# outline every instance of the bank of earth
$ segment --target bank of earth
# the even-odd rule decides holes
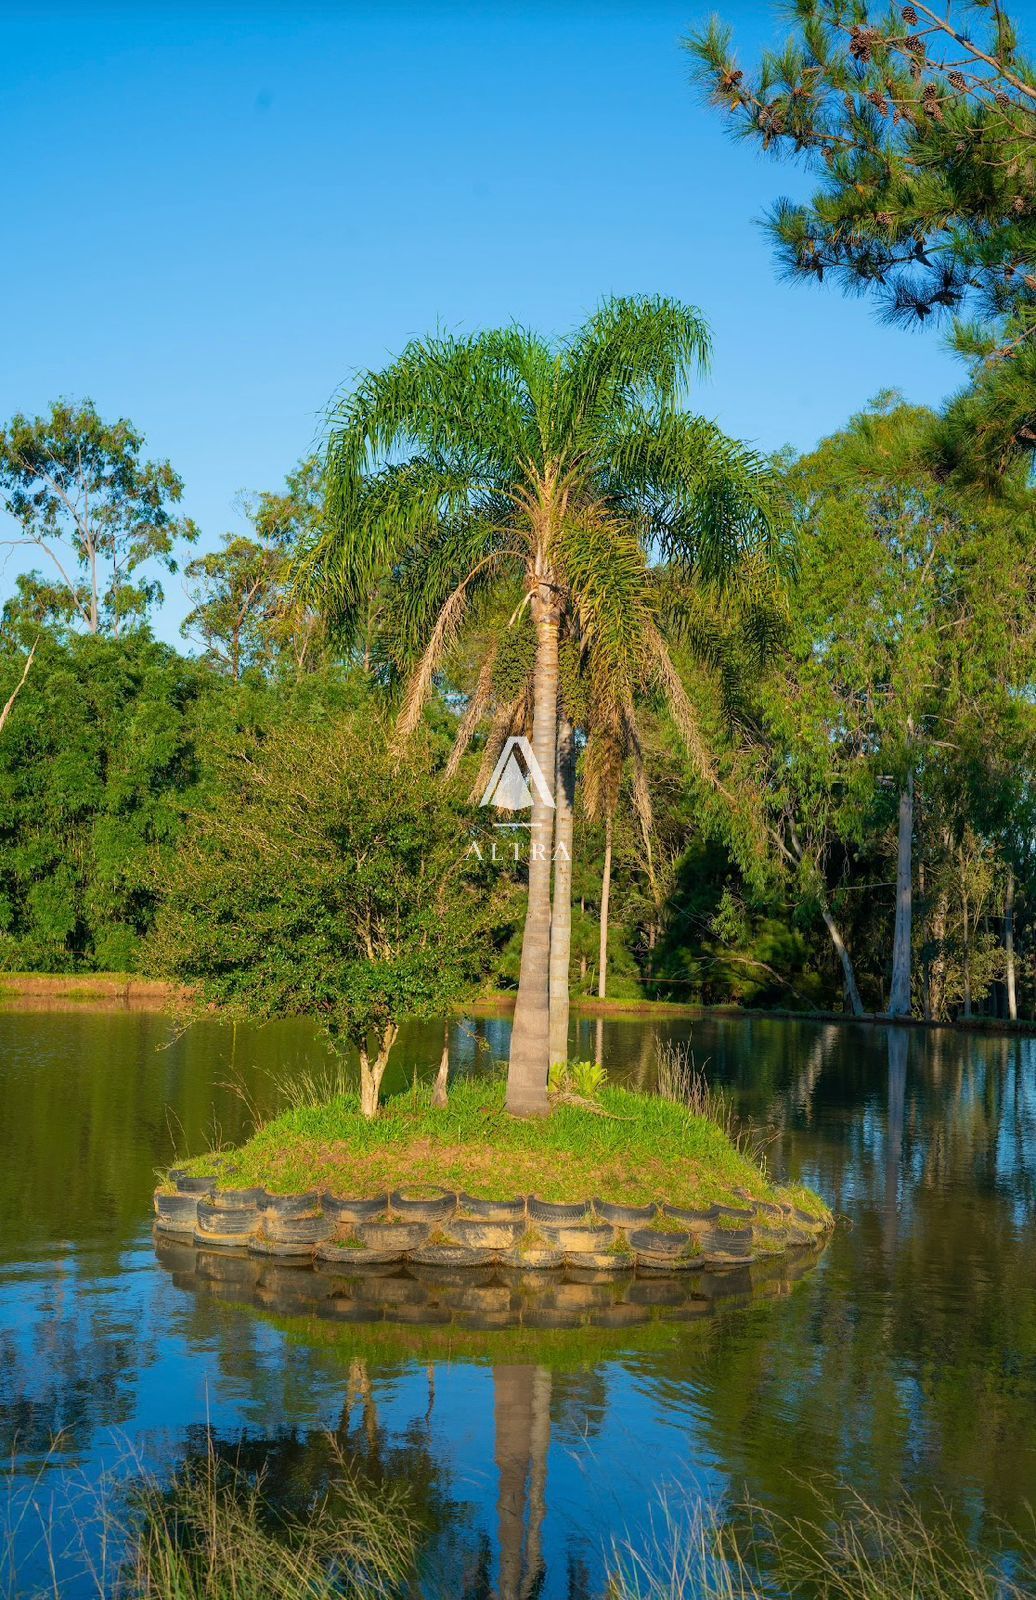
[[[504,1111],[504,1083],[477,1079],[455,1084],[446,1109],[434,1108],[424,1086],[391,1098],[373,1121],[362,1118],[355,1096],[343,1095],[323,1105],[291,1110],[267,1124],[239,1149],[195,1156],[174,1170],[155,1194],[160,1226],[191,1228],[189,1194],[199,1195],[197,1240],[221,1235],[228,1211],[247,1206],[252,1221],[236,1215],[233,1225],[261,1248],[281,1242],[367,1250],[380,1243],[400,1245],[402,1224],[422,1225],[421,1249],[453,1251],[462,1240],[490,1245],[479,1233],[478,1222],[509,1230],[508,1243],[517,1251],[553,1246],[565,1253],[609,1250],[641,1260],[657,1254],[766,1255],[822,1238],[833,1220],[822,1199],[807,1188],[775,1186],[759,1161],[738,1146],[714,1120],[660,1097],[609,1087],[591,1105],[556,1101],[545,1118],[515,1120]]]

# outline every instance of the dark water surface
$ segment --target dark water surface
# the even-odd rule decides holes
[[[708,1318],[614,1330],[596,1340],[581,1330],[494,1332],[461,1342],[439,1329],[392,1324],[337,1326],[193,1289],[156,1260],[149,1208],[156,1170],[178,1154],[246,1134],[249,1114],[232,1077],[264,1108],[275,1103],[275,1077],[325,1059],[305,1026],[249,1030],[204,1023],[172,1043],[168,1021],[145,1011],[0,1012],[0,1448],[8,1464],[0,1511],[15,1534],[0,1562],[0,1595],[17,1553],[25,1584],[48,1582],[38,1517],[19,1517],[27,1485],[56,1512],[60,1571],[66,1498],[131,1456],[162,1467],[205,1447],[206,1429],[294,1492],[318,1475],[328,1430],[338,1430],[376,1478],[409,1484],[431,1534],[427,1594],[574,1597],[598,1594],[611,1538],[645,1538],[659,1489],[719,1496],[744,1490],[787,1512],[810,1508],[805,1479],[818,1473],[876,1496],[950,1497],[982,1540],[996,1521],[1023,1526],[1036,1496],[1036,1041],[773,1020],[604,1023],[603,1057],[613,1072],[649,1084],[657,1037],[691,1038],[697,1062],[729,1090],[740,1113],[774,1130],[768,1156],[776,1175],[813,1184],[845,1218],[818,1266],[790,1288],[724,1305]],[[454,1029],[455,1068],[469,1071],[506,1049],[507,1022],[478,1021]],[[400,1039],[397,1084],[438,1062],[441,1027],[413,1028]],[[595,1024],[579,1024],[573,1055],[593,1055]],[[62,1593],[91,1592],[68,1578]]]

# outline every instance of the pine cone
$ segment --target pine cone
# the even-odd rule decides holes
[[[924,58],[926,51],[926,47],[923,38],[919,35],[914,35],[906,39],[905,43],[906,49],[919,58]]]
[[[998,105],[1004,109],[1009,109],[1013,103],[1010,96],[1005,91],[1001,90],[996,93],[995,99]]]
[[[950,84],[960,92],[966,92],[968,85],[964,75],[957,71],[950,71],[947,76]]]
[[[868,94],[867,98],[879,111],[883,116],[887,116],[889,111],[889,102],[883,93],[879,90],[875,89]]]
[[[907,5],[902,8],[902,16],[907,25],[912,27],[916,27],[918,23],[918,13],[912,5]]]
[[[876,220],[881,227],[890,228],[893,226],[895,218],[893,213],[886,211],[881,211],[876,214]]]
[[[872,57],[872,51],[874,42],[877,37],[877,30],[856,25],[850,29],[850,36],[849,51],[850,55],[864,63],[868,63]]]

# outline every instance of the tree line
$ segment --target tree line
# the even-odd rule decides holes
[[[888,316],[951,317],[969,381],[940,414],[885,393],[805,455],[763,459],[691,410],[692,380],[712,356],[707,325],[697,310],[657,296],[609,300],[566,339],[514,328],[412,342],[386,369],[365,374],[330,416],[325,453],[246,505],[251,528],[186,563],[188,656],[153,641],[147,616],[198,530],[177,512],[183,485],[168,463],[149,462],[130,422],[104,423],[90,403],[58,402],[44,418],[15,417],[0,435],[0,491],[18,542],[40,556],[3,608],[0,737],[0,960],[6,968],[160,967],[263,1014],[310,1009],[362,1049],[373,1101],[401,1013],[432,1013],[475,984],[518,989],[508,1102],[518,1111],[543,1107],[547,1063],[565,1056],[572,991],[951,1019],[1032,1013],[1033,516],[1030,360],[1036,324],[1031,208],[1036,89],[1000,9],[981,49],[921,6],[877,25],[833,0],[810,0],[788,47],[747,75],[718,24],[689,44],[711,97],[767,148],[800,156],[821,175],[812,204],[775,207],[770,226],[789,270],[875,294]],[[475,802],[509,737],[527,736],[550,793],[532,787],[530,848],[507,867],[465,848],[493,825]]]

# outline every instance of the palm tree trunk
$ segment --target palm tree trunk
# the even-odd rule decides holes
[[[911,769],[899,798],[896,898],[892,975],[888,1011],[889,1017],[909,1017],[911,1004],[912,872],[912,852],[914,785],[913,773]]]
[[[511,1039],[506,1102],[507,1110],[516,1115],[544,1114],[548,1110],[547,1083],[549,1064],[549,995],[551,863],[554,807],[534,783],[529,850],[528,895],[518,990]],[[536,655],[534,671],[533,751],[545,784],[549,784],[555,768],[558,682],[558,618],[552,602],[537,587],[530,604],[536,633]]]
[[[609,909],[612,856],[612,816],[609,812],[605,825],[605,843],[600,912],[600,938],[599,949],[598,994],[601,999],[606,998],[609,923]]]
[[[563,712],[558,723],[555,793],[554,879],[550,939],[549,1002],[550,1022],[549,1064],[567,1061],[570,1005],[569,981],[571,956],[573,811],[575,771],[575,730]]]

